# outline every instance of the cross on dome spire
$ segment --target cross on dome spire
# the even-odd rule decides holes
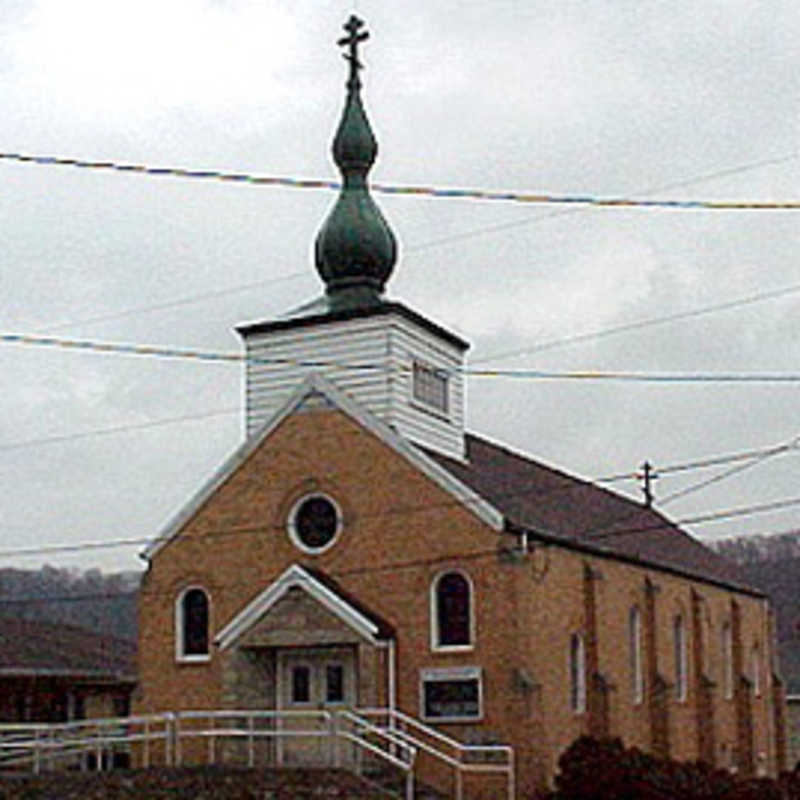
[[[364,67],[359,60],[358,55],[358,45],[369,38],[369,34],[367,31],[359,32],[365,23],[353,13],[343,27],[349,35],[338,40],[337,43],[340,46],[348,46],[349,52],[342,55],[350,64],[350,73],[348,83],[348,88],[356,88],[360,86],[360,82],[358,76],[358,71]]]
[[[381,303],[384,287],[393,269],[397,255],[397,245],[392,231],[369,193],[367,176],[377,156],[377,143],[364,110],[360,94],[361,84],[358,73],[363,67],[359,60],[358,46],[370,36],[363,30],[364,22],[352,14],[344,27],[348,34],[336,43],[349,49],[344,55],[350,66],[345,106],[332,146],[334,160],[342,175],[342,187],[335,204],[318,234],[315,244],[315,265],[325,284],[329,307],[333,312],[373,306]]]

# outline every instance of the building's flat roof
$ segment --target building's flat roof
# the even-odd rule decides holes
[[[349,320],[397,314],[442,338],[463,351],[469,349],[469,343],[460,337],[401,303],[390,301],[382,301],[375,305],[340,311],[331,311],[327,296],[323,296],[290,312],[281,318],[237,325],[235,329],[241,336],[247,336],[335,323]]]

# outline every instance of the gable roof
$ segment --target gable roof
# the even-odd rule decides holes
[[[149,559],[176,537],[187,522],[239,467],[269,436],[288,416],[302,408],[305,403],[319,406],[321,402],[331,408],[340,410],[414,466],[466,508],[495,530],[502,531],[504,522],[503,514],[486,499],[424,452],[399,435],[388,425],[353,400],[322,375],[312,372],[289,397],[285,403],[261,429],[242,444],[221,466],[146,548],[141,554],[142,558]]]
[[[230,646],[262,618],[280,600],[293,589],[301,589],[361,636],[375,643],[393,637],[393,628],[378,615],[368,609],[347,593],[334,581],[320,571],[295,564],[290,567],[237,614],[215,637],[214,642],[223,650]]]
[[[762,596],[763,592],[749,584],[739,568],[693,538],[659,512],[591,483],[554,469],[485,439],[469,434],[466,438],[467,461],[463,463],[428,450],[428,455],[504,513],[510,528],[519,528],[536,537],[615,556]]]
[[[73,626],[13,618],[0,617],[0,676],[32,675],[47,676],[59,676],[97,680],[132,683],[136,680],[136,644],[127,640],[97,634],[91,631]]]

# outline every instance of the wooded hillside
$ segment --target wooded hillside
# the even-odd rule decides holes
[[[141,573],[134,571],[104,574],[98,569],[83,571],[46,566],[39,570],[0,569],[0,615],[18,618],[67,624],[87,628],[97,633],[112,635],[124,639],[135,640],[137,634],[136,599]]]
[[[780,535],[743,537],[722,540],[713,546],[722,555],[739,563],[749,581],[769,595],[777,616],[778,641],[782,675],[786,679],[789,693],[800,693],[800,530]]]

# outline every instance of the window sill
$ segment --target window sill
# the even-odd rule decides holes
[[[475,724],[483,721],[483,716],[459,717],[421,717],[422,721],[428,724]]]
[[[460,654],[473,652],[475,648],[473,644],[469,644],[465,645],[432,645],[431,649],[432,653],[445,655],[450,654]]]
[[[410,400],[410,406],[416,410],[429,415],[449,424],[453,422],[451,414],[447,411],[443,411],[433,406],[429,406],[421,401],[414,399]]]
[[[176,663],[186,665],[208,664],[211,660],[211,656],[207,654],[205,655],[185,655],[176,657]]]

